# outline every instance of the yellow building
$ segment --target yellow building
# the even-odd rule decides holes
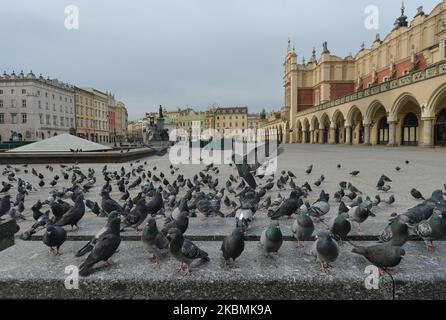
[[[94,95],[90,92],[77,87],[75,87],[75,100],[76,122],[76,135],[82,138],[93,141],[95,130],[93,124],[93,105]]]
[[[215,128],[220,134],[223,137],[225,130],[239,130],[243,133],[248,127],[248,107],[227,107],[225,108],[216,108],[214,115]]]
[[[378,34],[370,48],[363,45],[355,56],[351,55],[343,58],[330,54],[327,42],[323,44],[322,55],[317,59],[315,50],[309,62],[298,63],[296,51],[289,44],[284,64],[284,105],[281,111],[281,117],[263,125],[264,129],[277,129],[285,142],[312,143],[383,145],[396,146],[403,145],[446,146],[446,0],[436,6],[428,15],[419,7],[414,18],[410,22],[406,15],[406,9],[403,5],[392,31],[382,39]]]
[[[128,135],[128,113],[124,103],[120,101],[116,101],[115,125],[116,131],[116,139],[117,143],[121,143],[126,142]]]
[[[92,110],[93,114],[92,118],[94,131],[94,134],[91,140],[100,143],[109,143],[110,141],[109,126],[108,113],[109,95],[98,90],[93,88],[84,88],[84,90],[90,92],[93,96],[93,106]]]

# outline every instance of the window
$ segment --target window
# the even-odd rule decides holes
[[[48,92],[45,92],[45,97],[48,97]]]
[[[13,89],[11,89],[11,94],[14,94],[15,90]]]
[[[37,96],[40,96],[40,91],[38,89],[37,94]]]
[[[2,113],[0,113],[0,124],[4,124],[4,114]]]
[[[52,97],[53,101],[55,99],[55,95],[53,93]]]
[[[3,90],[0,90],[0,94],[3,94]]]
[[[22,94],[26,94],[26,89],[22,89]]]
[[[0,100],[0,108],[3,108],[3,100]]]
[[[43,114],[39,114],[40,124],[43,125],[44,124],[43,119]]]
[[[64,124],[64,117],[60,117],[60,126],[62,126],[63,128]]]
[[[26,124],[27,122],[27,113],[23,113],[21,114],[22,118],[22,124]]]
[[[70,120],[71,127],[74,128],[74,120],[72,117]]]
[[[49,104],[50,103],[46,102],[46,110],[49,110]]]
[[[17,115],[16,113],[12,113],[11,116],[11,123],[13,124],[17,124]]]
[[[26,108],[27,104],[26,99],[23,99],[22,102],[22,107],[25,108]]]
[[[16,106],[16,100],[12,99],[11,102],[11,108],[15,108]]]
[[[57,116],[54,115],[53,118],[53,126],[57,126]]]
[[[42,108],[41,105],[41,101],[38,101],[38,108],[41,109]]]

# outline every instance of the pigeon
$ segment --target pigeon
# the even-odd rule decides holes
[[[283,241],[283,236],[278,221],[274,221],[263,231],[261,235],[260,242],[262,246],[266,256],[270,256],[273,254],[277,254],[282,245]]]
[[[151,261],[154,266],[158,264],[160,256],[165,252],[167,252],[169,246],[169,242],[166,237],[163,233],[159,232],[155,218],[150,218],[144,228],[142,234],[141,239],[150,254],[152,254]]]
[[[317,260],[321,265],[321,272],[328,272],[333,267],[329,264],[337,260],[339,253],[339,249],[336,241],[332,238],[328,232],[321,232],[316,236],[316,240],[313,246],[311,253],[316,256]]]
[[[418,200],[426,200],[423,196],[420,191],[419,191],[414,188],[412,189],[411,189],[410,193],[412,196],[413,197]]]
[[[108,217],[107,218],[107,222],[105,226],[95,235],[93,239],[92,239],[83,247],[75,254],[75,257],[81,257],[90,252],[94,247],[101,236],[105,235],[106,231],[110,231],[110,226],[113,220],[117,218],[118,218],[119,214],[117,211],[113,211],[115,212],[110,213]]]
[[[393,195],[391,195],[387,201],[383,201],[389,205],[393,204],[395,201],[395,196]]]
[[[298,214],[296,219],[293,224],[292,228],[292,232],[293,236],[297,241],[296,247],[299,248],[304,248],[304,242],[306,241],[310,241],[315,228],[312,219],[306,213],[302,212]]]
[[[372,215],[371,211],[365,203],[362,203],[357,206],[352,207],[349,211],[348,214],[351,219],[357,224],[357,227],[358,231],[361,231],[361,224],[366,221],[368,217]]]
[[[336,240],[341,240],[341,241],[345,240],[348,234],[350,233],[351,229],[351,224],[349,220],[349,217],[347,212],[342,212],[344,213],[339,213],[337,217],[333,219],[333,221],[331,225],[330,230],[333,236]]]
[[[48,226],[45,233],[43,237],[43,243],[50,248],[50,252],[55,256],[60,256],[61,254],[59,251],[59,249],[64,242],[66,241],[67,237],[67,233],[62,227],[58,226]]]
[[[204,251],[197,247],[194,243],[189,240],[184,238],[180,230],[176,229],[170,229],[168,233],[167,237],[170,242],[169,247],[169,251],[174,258],[181,262],[181,266],[177,271],[189,276],[191,275],[190,265],[195,261],[199,260],[202,264],[210,261],[208,254]]]
[[[89,275],[92,270],[92,268],[97,262],[104,261],[107,266],[111,266],[112,262],[110,259],[114,254],[117,250],[121,242],[120,231],[120,224],[121,222],[119,218],[114,218],[110,223],[107,230],[104,234],[100,236],[96,243],[94,247],[87,258],[79,267],[79,275],[83,277]]]
[[[79,195],[76,199],[76,200],[73,207],[64,214],[54,225],[57,226],[65,226],[69,225],[73,228],[74,226],[79,230],[78,222],[81,220],[85,213],[85,208],[84,199],[83,195]]]
[[[284,216],[286,216],[291,217],[292,213],[293,215],[299,207],[299,203],[298,199],[299,199],[297,191],[292,191],[289,198],[284,201],[277,210],[276,210],[270,215],[268,216],[273,220],[277,220]]]
[[[231,235],[226,237],[223,241],[221,246],[221,250],[223,254],[224,262],[224,268],[226,269],[228,265],[228,261],[232,260],[232,268],[236,268],[235,260],[241,255],[244,250],[245,245],[244,232],[242,228],[236,228]]]
[[[167,218],[165,222],[161,231],[164,234],[167,238],[168,232],[171,229],[175,229],[175,228],[180,230],[182,234],[184,234],[188,228],[189,224],[189,218],[187,212],[182,212],[177,215],[170,217],[172,218]]]
[[[399,220],[395,220],[388,225],[380,236],[378,241],[381,243],[387,243],[393,246],[397,246],[402,247],[407,241],[409,237],[409,229],[407,224]]]
[[[394,246],[387,244],[379,244],[366,247],[362,246],[355,246],[351,251],[364,257],[371,263],[378,268],[383,271],[392,271],[389,269],[399,265],[402,259],[405,254],[405,250],[399,246]]]
[[[307,175],[311,174],[311,173],[313,169],[313,165],[310,165],[305,172],[307,173],[305,174],[309,174]]]
[[[428,251],[435,251],[436,247],[433,245],[433,241],[438,240],[442,240],[446,235],[446,212],[438,215],[433,215],[429,220],[425,220],[418,224],[415,228],[415,233],[424,240],[425,244]]]
[[[353,171],[349,174],[355,177],[359,175],[360,171]]]

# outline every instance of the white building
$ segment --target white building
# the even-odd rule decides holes
[[[16,139],[26,141],[36,141],[41,140],[64,133],[70,133],[70,129],[74,130],[75,124],[74,87],[54,79],[45,79],[41,76],[37,77],[31,72],[26,75],[22,72],[17,75],[14,72],[10,75],[3,73],[0,77],[0,141],[8,141]]]

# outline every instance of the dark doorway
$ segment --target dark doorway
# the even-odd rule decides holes
[[[379,121],[378,130],[378,138],[377,140],[379,145],[387,145],[389,142],[389,125],[386,117],[384,117]]]
[[[446,146],[446,108],[441,111],[436,120],[435,131],[435,144],[438,146]]]
[[[413,113],[408,113],[404,119],[402,129],[402,145],[411,146],[417,146],[418,144],[418,136],[419,124],[417,116]]]

